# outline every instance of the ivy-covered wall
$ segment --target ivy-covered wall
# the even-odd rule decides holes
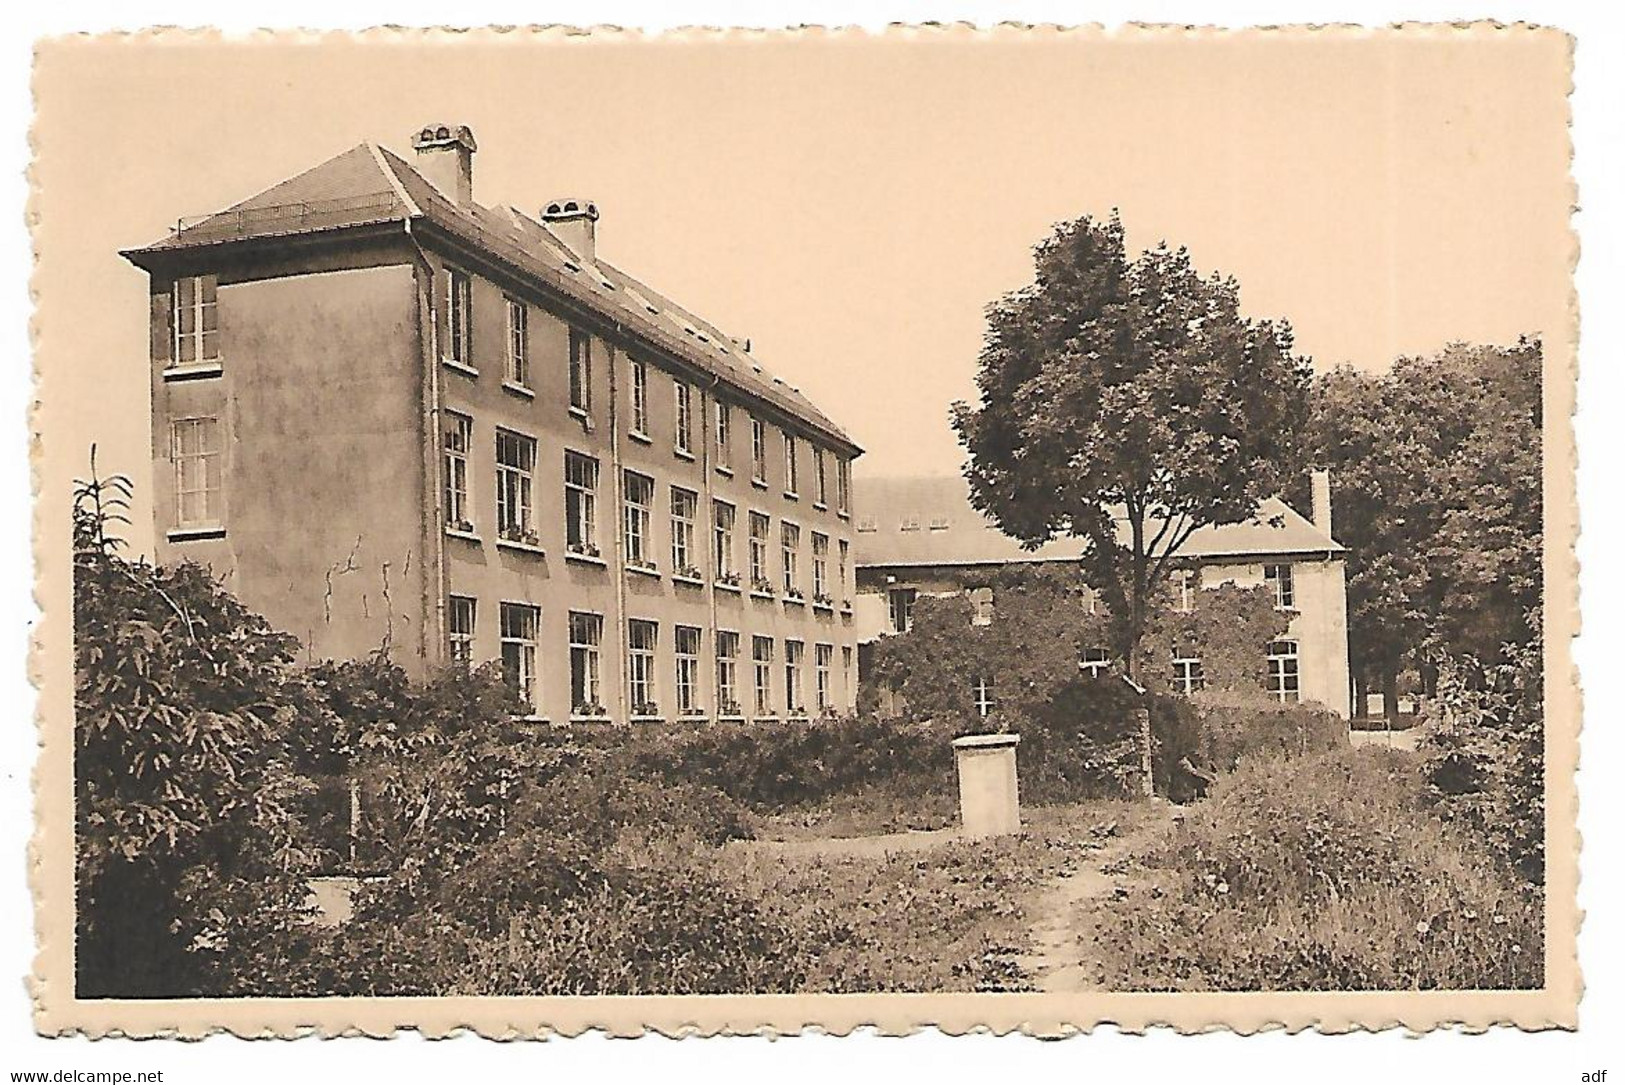
[[[1109,613],[1072,566],[1009,567],[986,575],[979,585],[992,589],[991,620],[976,624],[976,606],[968,590],[950,595],[921,595],[915,603],[910,631],[877,640],[861,697],[864,709],[901,711],[917,718],[972,720],[980,716],[977,702],[978,680],[990,681],[994,716],[1028,720],[1043,711],[1065,684],[1078,678],[1085,649],[1107,649],[1111,642]],[[1289,616],[1276,610],[1270,588],[1227,585],[1193,592],[1190,611],[1175,610],[1171,593],[1154,611],[1135,666],[1136,680],[1156,693],[1173,689],[1175,648],[1201,660],[1206,690],[1223,693],[1261,692],[1265,687],[1268,643],[1286,633]],[[1100,677],[1110,679],[1124,670],[1116,661]]]

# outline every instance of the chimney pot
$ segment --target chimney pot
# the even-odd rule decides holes
[[[1329,537],[1333,537],[1333,521],[1330,472],[1322,468],[1312,471],[1312,515],[1314,524]]]
[[[581,198],[560,198],[549,202],[541,211],[541,221],[571,252],[584,261],[592,263],[595,259],[595,225],[600,215],[596,205],[592,200]]]
[[[462,125],[427,125],[415,134],[413,140],[417,169],[440,192],[459,207],[466,208],[472,206],[472,159],[477,147],[472,130]]]

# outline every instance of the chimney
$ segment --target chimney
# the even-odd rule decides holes
[[[1333,537],[1333,525],[1331,491],[1331,483],[1329,471],[1322,469],[1312,471],[1312,516],[1314,524],[1329,537]]]
[[[472,206],[472,159],[477,148],[472,130],[466,126],[429,125],[414,134],[413,147],[416,153],[415,165],[418,171],[446,197],[459,207],[466,208]]]
[[[595,258],[595,224],[599,217],[599,211],[591,200],[575,198],[555,200],[547,204],[540,216],[543,223],[572,253],[585,262],[593,262]]]

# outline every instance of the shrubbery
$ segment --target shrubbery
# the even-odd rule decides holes
[[[1388,750],[1330,752],[1292,760],[1268,756],[1252,759],[1221,780],[1207,802],[1192,808],[1183,823],[1143,859],[1150,877],[1128,900],[1113,902],[1098,922],[1100,955],[1107,964],[1107,984],[1124,989],[1309,989],[1380,990],[1538,987],[1543,974],[1540,894],[1508,873],[1471,840],[1429,814],[1415,760]]]

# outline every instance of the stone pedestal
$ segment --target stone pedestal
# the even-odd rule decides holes
[[[1015,833],[1020,830],[1020,823],[1016,759],[1016,748],[1021,738],[1015,734],[988,734],[962,737],[953,741],[956,757],[963,836],[970,840]]]

